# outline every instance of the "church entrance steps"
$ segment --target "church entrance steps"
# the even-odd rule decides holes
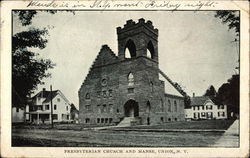
[[[135,117],[124,117],[124,119],[115,127],[125,127],[137,125],[139,121],[139,119]]]

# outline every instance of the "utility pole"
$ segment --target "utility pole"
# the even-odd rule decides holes
[[[238,46],[239,42],[239,41],[236,37],[235,40],[230,42],[235,43],[236,52],[238,56],[238,57],[237,63],[239,64],[235,67],[236,71],[237,69],[239,74],[239,71],[240,67],[239,69],[240,65],[240,55]],[[237,72],[236,73],[237,75]]]
[[[51,104],[51,128],[53,128],[53,105],[52,98],[53,100],[52,91],[52,85],[50,85],[50,90]]]

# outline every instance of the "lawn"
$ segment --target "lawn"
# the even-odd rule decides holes
[[[120,128],[133,129],[212,129],[225,130],[229,128],[230,126],[234,121],[235,120],[201,120],[199,121],[189,121],[175,122],[171,122],[159,125],[147,126],[138,126],[126,127],[122,127]]]
[[[180,122],[173,122],[160,125],[150,126],[142,126],[126,127],[126,130],[122,130],[114,131],[112,129],[102,130],[96,130],[85,128],[87,126],[69,124],[65,125],[56,125],[54,129],[50,129],[50,126],[31,126],[29,129],[27,125],[23,128],[20,126],[15,126],[12,129],[12,146],[29,146],[62,147],[210,147],[214,145],[216,141],[220,139],[223,134],[223,130],[227,129],[233,122],[233,120],[206,120],[202,121]],[[150,130],[144,132],[143,129],[215,129],[215,132],[199,131],[193,131],[186,132],[182,131],[176,132],[166,131],[158,132]],[[239,140],[238,136],[236,139]],[[68,130],[61,130],[66,129]]]
[[[35,146],[54,147],[208,147],[213,145],[223,134],[223,132],[154,132],[132,131],[111,131],[107,130],[95,131],[91,130],[77,131],[70,130],[34,129],[31,130],[27,129],[14,129],[12,135],[12,146],[21,146],[26,147],[30,146],[37,147]]]

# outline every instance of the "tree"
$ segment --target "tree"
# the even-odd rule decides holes
[[[32,22],[32,20],[38,12],[35,10],[15,10],[17,11],[13,11],[18,17],[19,20],[23,26],[26,26],[31,24]],[[58,11],[51,10],[47,10],[49,11],[44,11],[52,14],[54,14]]]
[[[227,83],[222,84],[222,85],[218,90],[218,94],[216,98],[216,99],[220,104],[224,104],[228,105],[228,111],[229,117],[231,112],[238,114],[239,114],[239,97],[240,99],[239,90],[239,81],[240,77],[239,74],[235,74],[237,75],[232,75],[232,76],[228,81]],[[227,24],[229,28],[235,30],[236,35],[238,38],[240,31],[240,20],[239,11],[232,11],[223,10],[219,11],[216,11],[215,17],[222,19],[222,23]],[[235,42],[237,42],[238,41],[236,37]],[[237,70],[240,67],[236,67]]]
[[[69,106],[71,106],[70,112],[71,116],[71,119],[74,120],[76,119],[76,116],[78,113],[79,112],[73,103]]]
[[[221,104],[225,104],[227,105],[228,115],[229,117],[231,112],[235,113],[233,114],[239,114],[239,96],[240,98],[239,91],[239,75],[233,75],[232,78],[229,79],[228,82],[223,84],[218,90],[217,101]]]
[[[28,103],[27,102],[28,97],[33,91],[41,81],[44,78],[50,76],[46,71],[54,66],[49,59],[39,59],[39,54],[34,52],[30,51],[30,48],[37,48],[41,49],[45,48],[48,41],[46,38],[49,32],[45,29],[41,30],[32,28],[27,31],[23,31],[15,34],[12,38],[12,105],[14,106],[21,107]],[[25,26],[31,24],[31,20],[37,12],[35,11],[15,11],[21,21],[21,24]]]
[[[206,91],[204,95],[204,96],[215,97],[216,95],[216,91],[213,85],[211,85]]]
[[[229,28],[230,29],[234,29],[236,33],[236,36],[239,36],[240,28],[240,22],[239,11],[235,11],[219,10],[221,11],[216,11],[215,17],[217,17],[221,19],[222,19],[222,23],[225,24],[227,24]]]

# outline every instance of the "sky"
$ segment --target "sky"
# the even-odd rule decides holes
[[[235,41],[235,31],[229,30],[227,25],[222,24],[221,19],[214,17],[215,12],[211,11],[173,11],[175,12],[167,11],[75,11],[75,14],[68,12],[59,12],[55,14],[51,14],[44,12],[39,12],[33,19],[31,25],[23,27],[14,15],[13,21],[13,34],[31,28],[42,28],[46,27],[49,31],[48,42],[46,48],[42,49],[32,49],[39,54],[41,58],[51,59],[56,66],[48,71],[52,77],[44,79],[44,85],[39,85],[34,94],[38,92],[43,88],[49,89],[51,84],[54,90],[59,89],[68,99],[78,107],[79,102],[78,97],[78,91],[88,72],[102,45],[106,44],[117,54],[118,50],[116,28],[125,24],[127,20],[132,19],[137,22],[141,18],[152,21],[155,28],[159,30],[158,44],[159,64],[160,69],[171,79],[175,82],[179,83],[191,97],[194,92],[196,96],[203,95],[210,85],[214,86],[216,90],[234,74],[236,73],[235,67],[237,66],[238,54]]]

